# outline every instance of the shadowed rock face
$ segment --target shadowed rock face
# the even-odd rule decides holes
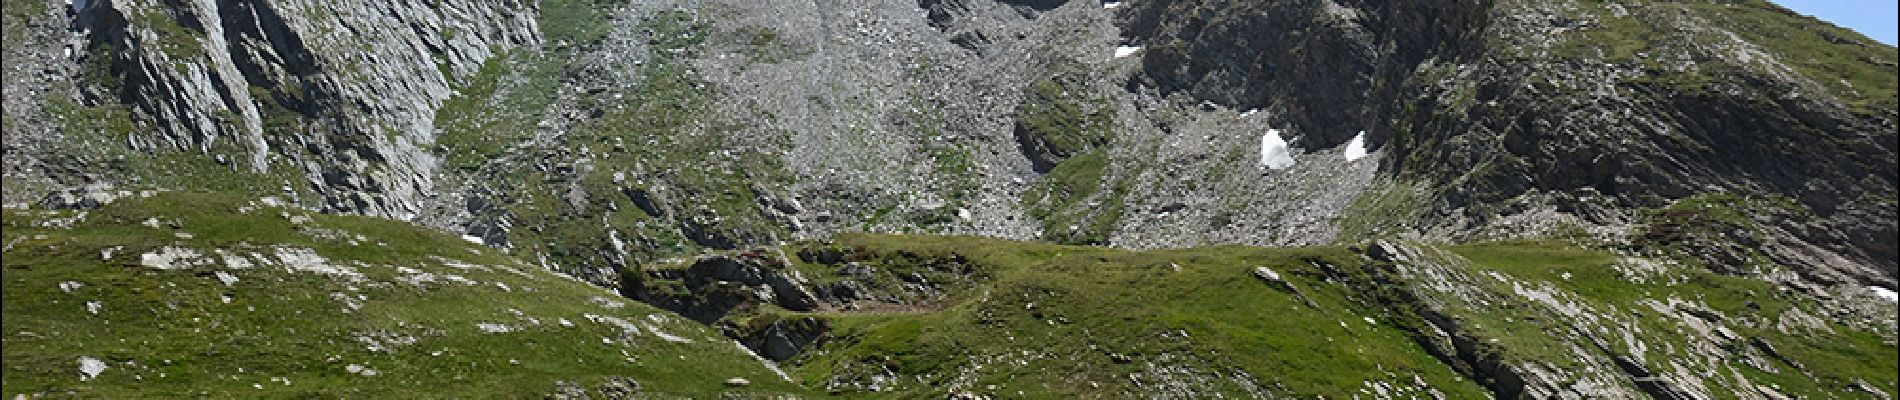
[[[1293,126],[1296,147],[1332,147],[1364,129],[1372,146],[1388,149],[1381,175],[1430,182],[1441,188],[1418,226],[1463,238],[1486,237],[1487,225],[1523,209],[1526,195],[1560,197],[1531,208],[1551,207],[1600,224],[1626,224],[1640,219],[1635,210],[1714,191],[1786,197],[1813,214],[1798,218],[1759,216],[1759,224],[1769,226],[1762,257],[1784,265],[1799,265],[1806,278],[1826,284],[1860,281],[1893,284],[1897,272],[1895,209],[1895,192],[1895,120],[1892,100],[1862,100],[1864,92],[1822,89],[1832,78],[1792,71],[1800,59],[1776,58],[1772,43],[1750,41],[1749,27],[1718,23],[1722,17],[1693,5],[1639,4],[1607,11],[1573,5],[1518,2],[1189,2],[1137,2],[1120,15],[1128,41],[1145,46],[1142,71],[1131,84],[1243,109],[1286,110],[1275,117]],[[1606,31],[1639,29],[1686,32],[1651,36],[1634,60],[1598,51]],[[1846,50],[1870,53],[1853,63],[1891,66],[1892,49],[1860,39],[1839,39]],[[1641,57],[1699,59],[1696,69],[1660,66]],[[1692,254],[1714,264],[1744,263],[1746,257]],[[1750,3],[1744,9],[1786,13],[1774,5]],[[1871,81],[1891,89],[1892,79]]]
[[[1604,216],[1712,192],[1790,198],[1799,216],[1752,215],[1766,231],[1762,255],[1781,265],[1796,265],[1807,278],[1823,283],[1862,281],[1893,284],[1896,274],[1894,206],[1892,202],[1896,185],[1894,104],[1850,91],[1823,89],[1831,77],[1798,73],[1788,66],[1805,61],[1768,55],[1775,43],[1742,41],[1752,27],[1713,23],[1721,14],[1671,9],[1669,4],[1639,4],[1621,12],[1568,16],[1531,4],[1501,3],[1492,9],[1483,52],[1429,62],[1419,68],[1447,74],[1429,80],[1422,74],[1403,85],[1393,100],[1402,111],[1390,116],[1397,136],[1386,168],[1401,176],[1465,183],[1448,187],[1442,198],[1471,220],[1486,220],[1501,214],[1496,205],[1511,202],[1526,193],[1558,193],[1586,200],[1559,200],[1554,206],[1581,215]],[[1642,55],[1702,60],[1696,67],[1663,66],[1601,52],[1563,47],[1604,39],[1576,26],[1598,26],[1628,19],[1647,26],[1679,28],[1682,33],[1652,37]],[[1842,47],[1867,49],[1860,62],[1875,64],[1892,57],[1892,50],[1860,39]],[[1513,39],[1553,33],[1563,45]],[[1764,2],[1739,6],[1765,13],[1787,12]],[[1891,80],[1862,82],[1893,87]],[[1600,222],[1630,217],[1599,217]]]
[[[1137,2],[1128,7],[1125,35],[1130,42],[1146,46],[1141,81],[1166,93],[1185,92],[1193,97],[1242,109],[1268,108],[1277,105],[1288,108],[1285,117],[1303,134],[1300,143],[1317,148],[1341,144],[1364,124],[1363,114],[1373,83],[1377,40],[1354,12],[1327,14],[1329,19],[1315,18],[1327,11],[1321,2]]]
[[[1071,2],[1073,0],[1000,0],[997,2],[1014,6],[1027,8],[1037,11],[1049,11]]]
[[[1301,134],[1301,145],[1318,148],[1342,145],[1358,131],[1372,129],[1374,146],[1388,137],[1380,130],[1390,113],[1389,96],[1413,71],[1413,67],[1427,58],[1454,59],[1481,46],[1470,43],[1471,35],[1484,29],[1489,2],[1430,1],[1418,2],[1344,1],[1323,0],[1276,2],[1137,2],[1121,15],[1127,41],[1148,46],[1139,83],[1167,93],[1178,92],[1239,109],[1283,108],[1285,121]]]
[[[796,249],[797,262],[783,256],[783,248],[760,248],[709,255],[682,265],[650,265],[622,272],[618,288],[621,294],[720,328],[722,332],[769,359],[783,361],[792,358],[822,338],[829,329],[827,321],[811,317],[788,317],[763,320],[754,317],[767,307],[796,312],[921,311],[940,307],[948,289],[970,285],[977,270],[968,259],[958,256],[946,259],[906,252],[883,254],[815,244]],[[802,262],[843,278],[815,283],[793,264]]]

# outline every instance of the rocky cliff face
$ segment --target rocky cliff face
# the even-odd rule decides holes
[[[1545,209],[1578,216],[1591,225],[1653,224],[1655,219],[1633,210],[1657,208],[1715,195],[1731,195],[1777,206],[1744,208],[1744,227],[1727,239],[1761,246],[1726,257],[1712,254],[1737,251],[1686,250],[1713,267],[1743,269],[1785,265],[1812,282],[1892,285],[1895,278],[1895,150],[1894,49],[1760,1],[1731,4],[1679,3],[1504,3],[1491,10],[1482,53],[1437,58],[1419,66],[1400,91],[1390,133],[1398,156],[1386,162],[1395,175],[1444,182],[1436,215],[1424,219],[1459,237],[1512,236],[1482,226]],[[1836,60],[1815,54],[1854,54]]]
[[[1380,173],[1400,182],[1367,195],[1346,218],[1353,229],[1369,217],[1391,232],[1419,229],[1459,240],[1551,235],[1557,229],[1589,227],[1587,235],[1640,248],[1662,248],[1716,267],[1736,270],[1796,265],[1803,280],[1824,284],[1857,283],[1893,285],[1894,277],[1894,50],[1766,3],[1412,2],[1403,3],[1318,1],[1246,3],[1146,2],[1124,12],[1126,34],[1149,46],[1136,85],[1216,103],[1273,110],[1290,126],[1296,146],[1335,147],[1363,129],[1368,143],[1387,152]],[[1657,222],[1644,212],[1709,196],[1736,196],[1772,206],[1746,206],[1736,235],[1715,241],[1740,241],[1759,250],[1718,249],[1625,235],[1614,230]]]
[[[275,187],[323,209],[410,219],[432,196],[438,161],[428,148],[434,141],[433,112],[451,95],[450,82],[469,75],[496,51],[536,43],[538,36],[530,3],[403,2],[371,4],[322,2],[205,1],[183,2],[92,1],[61,5],[47,2],[20,7],[45,6],[20,17],[41,27],[35,34],[60,37],[63,47],[31,46],[19,50],[42,68],[66,73],[50,81],[77,80],[68,93],[54,93],[20,101],[40,103],[39,111],[86,121],[65,121],[61,134],[95,142],[69,146],[8,141],[11,151],[41,163],[64,164],[89,176],[78,180],[137,181],[148,175],[186,175],[196,168],[234,172],[262,188]],[[66,152],[89,154],[112,150],[164,161],[130,166],[56,159]],[[33,196],[29,193],[9,193],[10,203]],[[115,162],[124,162],[127,154],[109,154]]]
[[[1214,243],[1309,245],[1414,232],[1460,240],[1563,236],[1673,257],[1802,285],[1895,284],[1894,49],[1763,3],[1419,2],[1089,2],[885,1],[844,8],[805,3],[750,4],[657,1],[521,3],[146,2],[22,3],[9,9],[9,29],[25,39],[6,51],[21,63],[8,96],[9,203],[31,202],[47,189],[97,181],[287,194],[322,210],[421,219],[608,285],[616,269],[698,248],[724,248],[863,230],[959,233],[1145,248]],[[1284,165],[1254,158],[1275,151],[1289,156]]]

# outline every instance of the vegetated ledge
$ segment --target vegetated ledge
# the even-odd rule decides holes
[[[1897,371],[1893,325],[1847,323],[1852,318],[1893,321],[1892,305],[1870,293],[1852,293],[1844,301],[1872,304],[1855,317],[1829,320],[1843,309],[1763,282],[1665,261],[1620,256],[1553,243],[1517,242],[1449,246],[1378,240],[1366,246],[1273,249],[1227,246],[1142,252],[965,237],[847,234],[829,240],[703,256],[623,274],[623,293],[695,316],[778,361],[807,386],[846,396],[1139,397],[1170,393],[1194,396],[1353,396],[1544,397],[1565,394],[1614,397],[1731,395],[1760,392],[1799,396],[1852,396],[1896,392],[1889,375]]]

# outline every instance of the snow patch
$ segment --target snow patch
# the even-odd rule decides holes
[[[1900,293],[1897,293],[1895,290],[1877,286],[1870,286],[1869,289],[1877,296],[1892,302],[1900,302]]]
[[[1365,141],[1365,131],[1360,131],[1357,135],[1350,140],[1347,145],[1344,154],[1346,161],[1350,162],[1363,158],[1367,155],[1367,151]]]
[[[85,286],[84,283],[76,281],[63,281],[57,285],[61,291],[65,293],[70,293]]]
[[[1261,138],[1261,164],[1269,169],[1278,170],[1288,168],[1294,165],[1294,160],[1289,144],[1280,136],[1281,131],[1277,129],[1269,129]]]
[[[1118,46],[1113,53],[1115,58],[1123,58],[1132,55],[1141,50],[1141,46]]]
[[[485,240],[479,237],[474,236],[470,235],[462,235],[461,238],[466,241],[479,245],[486,245]]]
[[[1103,9],[1115,9],[1121,7],[1122,3],[1118,1],[1109,1],[1103,3]]]

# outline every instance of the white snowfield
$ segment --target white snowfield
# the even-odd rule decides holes
[[[1114,58],[1123,58],[1132,55],[1141,50],[1141,46],[1119,46],[1114,49]]]
[[[1269,169],[1278,170],[1288,168],[1294,165],[1294,159],[1288,142],[1280,136],[1281,131],[1277,129],[1270,129],[1262,136],[1261,149],[1261,164]]]
[[[1891,302],[1900,302],[1900,293],[1897,293],[1895,290],[1883,287],[1875,286],[1870,286],[1869,288],[1874,294]]]
[[[1365,131],[1360,131],[1357,135],[1348,142],[1344,153],[1344,157],[1347,162],[1351,162],[1365,157],[1368,153],[1365,142]]]

